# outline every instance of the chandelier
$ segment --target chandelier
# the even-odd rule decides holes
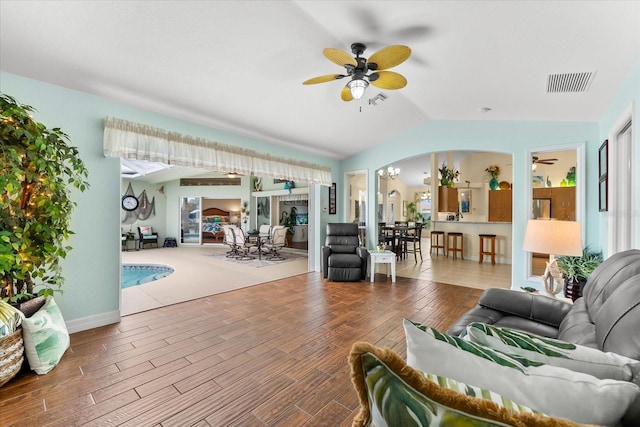
[[[382,179],[386,180],[390,179],[394,179],[399,176],[400,170],[400,168],[395,168],[392,166],[390,166],[385,169],[381,169],[377,172],[379,177]]]

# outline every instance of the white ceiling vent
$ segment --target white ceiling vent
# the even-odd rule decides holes
[[[595,76],[596,72],[581,72],[579,73],[574,73],[552,74],[548,75],[547,80],[547,93],[558,93],[581,92],[587,92]]]

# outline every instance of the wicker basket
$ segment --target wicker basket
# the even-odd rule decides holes
[[[0,387],[1,387],[18,373],[22,366],[24,359],[24,348],[22,334],[22,328],[18,328],[14,333],[0,339]]]

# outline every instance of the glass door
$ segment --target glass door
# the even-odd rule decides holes
[[[184,197],[180,199],[180,208],[181,216],[180,214],[181,228],[181,243],[188,244],[200,244],[201,242],[200,222],[201,208],[200,197]]]

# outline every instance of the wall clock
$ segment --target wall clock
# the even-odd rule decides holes
[[[138,200],[135,196],[131,195],[125,195],[122,199],[121,205],[124,210],[129,211],[133,211],[137,209],[139,204]]]

